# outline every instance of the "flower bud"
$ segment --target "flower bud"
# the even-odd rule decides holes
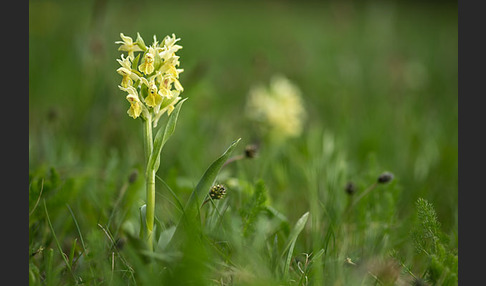
[[[139,33],[137,33],[137,37],[135,43],[142,51],[146,51],[147,49],[147,48],[142,37],[141,37]]]
[[[209,195],[213,200],[217,200],[221,199],[225,196],[226,192],[226,187],[220,184],[218,184],[213,186],[212,186],[210,190]]]

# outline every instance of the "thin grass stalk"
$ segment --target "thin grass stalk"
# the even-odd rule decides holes
[[[77,281],[76,277],[73,272],[70,264],[66,255],[63,251],[59,241],[56,235],[49,216],[48,213],[45,201],[44,199],[43,203],[47,221],[50,229],[52,233],[54,240],[61,255],[61,256],[63,259],[69,272],[72,276],[76,285],[78,284]]]

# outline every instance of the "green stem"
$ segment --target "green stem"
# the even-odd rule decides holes
[[[152,118],[150,115],[144,122],[144,134],[146,154],[145,153],[146,157],[147,163],[152,152],[153,146],[152,124]]]
[[[357,204],[358,201],[360,200],[366,195],[374,189],[377,185],[377,183],[375,182],[358,197],[353,201],[350,207],[352,207]]]
[[[146,223],[147,231],[146,233],[148,246],[150,250],[153,250],[153,235],[152,235],[154,224],[155,202],[155,170],[147,168],[146,173]],[[144,122],[144,130],[146,151],[146,164],[148,167],[148,161],[153,151],[152,119],[150,115]]]
[[[153,242],[152,244],[153,238],[154,219],[155,205],[155,171],[151,170],[150,172],[147,172],[147,196],[146,217],[147,235],[147,239],[148,245],[150,250],[153,250]]]

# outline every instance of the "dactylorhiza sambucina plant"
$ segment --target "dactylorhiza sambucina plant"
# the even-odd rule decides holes
[[[139,119],[143,122],[146,160],[146,203],[141,209],[141,228],[140,235],[146,238],[149,249],[153,249],[153,240],[155,209],[155,176],[160,164],[160,155],[162,147],[174,131],[179,111],[183,101],[179,95],[184,90],[179,80],[179,76],[183,69],[178,68],[180,64],[179,57],[175,53],[183,47],[176,44],[180,39],[173,34],[165,37],[159,44],[155,35],[151,45],[147,47],[139,33],[134,42],[131,37],[120,34],[122,41],[114,42],[120,45],[118,50],[128,53],[117,60],[120,65],[117,71],[122,77],[119,88],[127,93],[126,98],[129,103],[128,115],[134,119]],[[169,116],[165,128],[158,128],[157,133],[153,137],[153,130],[157,127],[159,120],[165,113]]]

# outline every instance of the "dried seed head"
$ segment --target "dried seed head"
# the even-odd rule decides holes
[[[345,187],[345,190],[348,195],[353,195],[356,191],[356,187],[354,183],[352,182],[348,182]]]
[[[226,192],[226,187],[221,184],[217,184],[217,185],[212,186],[210,190],[209,195],[213,200],[217,200],[221,199],[225,196]]]
[[[386,173],[383,173],[379,176],[377,181],[379,182],[377,183],[386,183],[392,180],[393,178],[393,174],[388,172],[384,172]]]
[[[133,170],[131,174],[129,175],[128,182],[131,184],[135,182],[138,176],[138,172],[137,170]]]
[[[258,150],[258,146],[254,144],[250,144],[252,145],[247,145],[245,148],[245,154],[246,158],[255,158],[257,154]]]

